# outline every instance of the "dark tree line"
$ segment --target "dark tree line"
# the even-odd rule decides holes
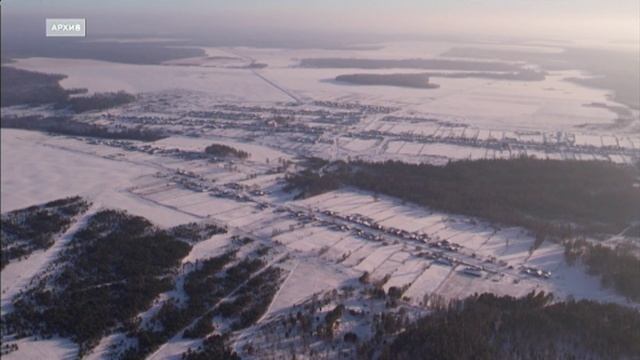
[[[144,141],[155,141],[167,137],[159,131],[146,129],[141,127],[112,129],[102,126],[78,121],[65,117],[49,117],[43,118],[39,116],[27,116],[25,117],[5,117],[0,122],[1,128],[9,128],[40,131],[62,135],[91,137],[109,139],[137,140]]]
[[[244,159],[249,157],[249,153],[245,152],[246,151],[239,150],[229,146],[221,144],[211,144],[205,148],[205,153],[217,157],[225,157],[232,156],[237,158]]]
[[[610,359],[623,358],[634,359],[640,357],[640,314],[636,310],[613,304],[604,304],[592,301],[578,301],[554,302],[550,294],[532,293],[522,298],[502,297],[491,294],[476,295],[463,300],[457,300],[410,325],[388,346],[383,346],[381,359],[528,359],[587,358]],[[369,344],[359,349],[363,358],[367,358],[375,348],[380,348],[375,344]]]
[[[414,88],[430,89],[439,87],[439,85],[429,82],[431,78],[481,78],[501,80],[524,81],[541,81],[545,79],[547,73],[528,69],[523,69],[513,72],[470,72],[458,73],[436,72],[414,73],[376,74],[360,73],[362,74],[348,74],[340,75],[335,78],[336,81],[359,85],[372,85],[395,86]]]
[[[70,39],[66,41],[53,41],[34,33],[29,35],[20,32],[20,36],[5,36],[3,40],[2,57],[18,58],[39,57],[73,59],[91,59],[111,62],[133,64],[161,64],[166,61],[194,57],[201,57],[206,55],[203,49],[196,47],[191,47],[189,42],[176,40],[153,42],[138,41],[132,42],[110,41],[98,41],[94,42]],[[35,21],[32,25],[37,26]]]
[[[428,89],[438,88],[438,85],[429,82],[429,74],[425,73],[405,74],[400,73],[396,74],[348,74],[340,75],[335,78],[336,81],[352,84],[361,85],[374,85],[393,86]]]
[[[2,65],[1,70],[1,106],[26,105],[38,105],[51,104],[58,108],[68,109],[76,113],[97,110],[102,110],[126,104],[134,101],[136,97],[123,91],[115,92],[96,93],[88,96],[79,94],[86,93],[87,89],[74,89],[66,90],[58,83],[67,76],[56,74],[48,74],[24,70]]]
[[[126,104],[135,101],[135,96],[120,90],[116,92],[111,92],[97,93],[87,96],[79,96],[69,97],[65,103],[58,104],[57,106],[63,108],[68,108],[76,113],[80,113],[90,111],[99,111]]]
[[[66,101],[69,95],[59,84],[59,81],[64,79],[66,75],[40,73],[23,70],[3,65],[0,69],[0,78],[1,90],[0,94],[1,106],[26,105],[39,105],[53,103],[61,103]]]
[[[310,196],[346,185],[354,186],[377,193],[385,194],[444,211],[479,217],[500,223],[528,228],[537,234],[560,237],[573,233],[618,233],[640,218],[640,188],[634,187],[640,172],[637,167],[598,161],[541,160],[523,157],[519,159],[463,161],[450,162],[445,166],[439,166],[391,161],[379,163],[353,162],[349,163],[339,162],[329,164],[315,159],[312,167],[297,174],[288,177],[289,189],[301,189],[301,196]]]

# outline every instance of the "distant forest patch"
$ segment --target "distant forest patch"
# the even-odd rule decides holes
[[[107,127],[73,120],[67,117],[48,117],[44,118],[39,116],[28,116],[24,117],[5,117],[0,122],[1,128],[8,128],[39,131],[62,135],[94,137],[98,138],[149,141],[155,141],[168,137],[159,131],[147,129],[141,127],[112,129]]]
[[[340,75],[335,78],[336,81],[346,83],[358,85],[374,85],[391,86],[417,88],[428,89],[438,88],[438,85],[430,83],[428,74],[353,74],[349,75]]]
[[[244,151],[233,148],[233,147],[221,144],[211,144],[205,148],[205,153],[217,157],[228,157],[230,156],[242,159],[249,158],[250,154]]]
[[[90,96],[77,96],[68,98],[66,104],[73,112],[79,113],[89,111],[97,111],[104,110],[126,104],[134,101],[136,96],[122,91],[115,92],[97,93]]]
[[[405,87],[430,89],[439,87],[439,85],[429,82],[429,78],[481,78],[499,80],[530,81],[541,81],[545,79],[546,73],[528,69],[524,69],[514,72],[460,72],[456,73],[450,72],[401,73],[391,74],[347,74],[336,76],[335,81],[359,85],[376,85]]]
[[[135,100],[135,96],[122,91],[118,92],[97,93],[89,96],[71,96],[87,92],[87,89],[74,89],[66,90],[58,83],[67,76],[56,74],[47,74],[19,69],[7,66],[1,66],[1,95],[0,100],[1,106],[28,105],[37,105],[52,104],[56,108],[62,109],[66,108],[76,113],[98,110],[102,110],[126,104]]]
[[[37,34],[37,36],[12,36],[8,35],[2,37],[2,50],[4,56],[15,58],[40,57],[78,59],[89,59],[122,63],[137,64],[160,64],[166,61],[188,58],[206,56],[206,52],[202,49],[188,44],[184,41],[170,40],[160,42],[139,40],[130,42],[122,41],[77,41],[80,39],[63,39],[66,41],[52,41]]]
[[[6,66],[0,67],[1,99],[1,106],[26,105],[39,105],[53,103],[63,103],[68,99],[69,95],[67,91],[60,86],[59,81],[65,78],[65,75],[53,74],[47,74],[28,71]]]

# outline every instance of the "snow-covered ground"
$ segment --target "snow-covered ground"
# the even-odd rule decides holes
[[[20,350],[3,355],[3,359],[12,360],[30,360],[53,359],[69,360],[77,358],[78,348],[77,344],[68,339],[60,338],[46,339],[48,340],[29,338],[26,338],[17,340],[16,343]]]
[[[426,70],[416,69],[365,70],[359,69],[318,69],[296,67],[301,58],[326,57],[384,59],[399,59],[436,57],[458,44],[437,42],[382,44],[380,48],[366,50],[262,49],[244,47],[240,48],[206,48],[208,55],[200,60],[176,60],[163,65],[139,65],[112,63],[93,60],[36,58],[18,59],[12,66],[30,70],[68,75],[61,83],[66,88],[88,88],[91,92],[123,90],[135,93],[177,89],[182,89],[206,93],[213,99],[226,102],[284,102],[293,100],[336,100],[400,106],[405,112],[418,112],[429,116],[458,120],[484,128],[504,129],[567,130],[583,124],[611,124],[617,115],[605,108],[584,105],[596,102],[604,104],[621,106],[609,101],[609,91],[584,87],[564,79],[589,76],[574,70],[550,72],[544,81],[514,81],[472,78],[433,78],[440,87],[436,89],[418,89],[378,86],[352,86],[338,84],[331,80],[340,74],[358,72],[378,73],[421,72]],[[255,70],[233,67],[234,63],[250,60],[267,64],[268,68]],[[559,48],[537,47],[536,51],[558,52]]]
[[[627,303],[624,299],[607,290],[602,289],[597,278],[587,275],[581,267],[569,267],[564,260],[563,248],[558,244],[547,243],[530,253],[534,240],[521,229],[511,228],[497,230],[484,223],[469,224],[462,218],[425,210],[419,207],[401,203],[389,197],[380,197],[376,200],[371,194],[351,191],[341,191],[328,193],[304,200],[303,204],[346,214],[358,214],[366,216],[383,225],[411,231],[419,231],[431,236],[455,242],[484,258],[495,258],[497,262],[503,261],[516,270],[487,276],[479,279],[460,273],[461,267],[453,268],[423,260],[421,265],[416,264],[417,258],[402,253],[402,247],[392,244],[372,247],[363,252],[353,252],[349,258],[358,257],[355,270],[371,272],[375,279],[390,275],[389,285],[410,285],[406,295],[418,304],[426,293],[436,292],[447,297],[462,297],[486,291],[514,295],[522,295],[535,289],[549,291],[563,298],[570,295],[575,297]],[[523,266],[530,266],[553,272],[551,279],[543,280],[520,274],[517,270]],[[410,253],[418,253],[410,246],[405,246],[404,251]],[[422,265],[425,269],[418,275]],[[415,271],[408,274],[407,269]]]
[[[436,211],[349,188],[299,200],[282,190],[285,174],[300,169],[302,156],[317,156],[329,159],[395,160],[439,163],[463,159],[506,158],[527,154],[541,158],[589,160],[594,159],[626,163],[640,156],[640,135],[611,125],[617,115],[602,107],[584,105],[595,102],[613,105],[606,91],[581,87],[562,79],[585,75],[572,71],[554,72],[541,82],[438,78],[439,89],[414,89],[341,85],[331,81],[336,75],[359,71],[352,69],[313,69],[296,67],[300,58],[337,57],[395,59],[437,56],[452,47],[452,43],[386,43],[381,48],[340,50],[302,49],[206,48],[207,57],[176,60],[160,65],[129,65],[90,60],[30,58],[17,60],[13,67],[68,75],[61,85],[67,88],[87,87],[92,92],[122,90],[142,94],[138,102],[107,111],[84,114],[76,118],[107,126],[148,126],[168,132],[168,138],[153,142],[90,140],[8,129],[1,129],[1,211],[5,212],[77,194],[94,203],[90,212],[113,207],[146,217],[163,228],[200,220],[228,226],[229,234],[216,235],[197,244],[182,262],[186,264],[221,254],[229,245],[231,235],[248,236],[276,246],[287,276],[255,328],[233,334],[237,344],[243,344],[266,325],[317,295],[359,285],[358,278],[365,273],[385,290],[403,288],[403,306],[423,309],[425,294],[457,299],[480,291],[521,296],[535,289],[553,292],[558,298],[571,297],[630,304],[577,266],[566,265],[562,246],[548,242],[533,250],[534,239],[521,228],[501,228],[473,219]],[[81,219],[50,247],[2,269],[2,312],[10,311],[11,299],[54,258],[71,233],[83,224]],[[6,358],[73,358],[77,346],[65,339],[39,340],[19,339],[20,349]],[[198,157],[209,144],[220,143],[250,153],[248,160],[214,160]],[[424,240],[410,239],[342,219],[348,215],[360,215],[384,227],[426,236]],[[199,341],[174,339],[154,353],[153,358],[175,358]],[[110,344],[120,341],[119,333],[102,340],[90,358],[108,358]],[[3,115],[48,114],[53,109],[3,108]],[[524,274],[523,266],[552,272],[549,280]],[[442,239],[462,246],[458,251],[443,250],[433,244]],[[468,265],[484,268],[479,277],[463,272]],[[361,323],[354,321],[340,325],[362,334]],[[526,47],[528,51],[560,51],[552,46]],[[179,290],[162,294],[162,299],[185,297]],[[269,64],[265,69],[240,68],[254,62]],[[354,307],[367,305],[355,296],[348,299]],[[148,316],[157,310],[157,305],[140,316]],[[392,72],[417,72],[407,69]]]
[[[318,257],[330,263],[340,263],[343,270],[352,275],[368,271],[374,278],[381,279],[389,275],[389,285],[408,285],[413,298],[419,302],[424,294],[438,289],[445,295],[456,297],[482,290],[496,289],[502,292],[519,294],[536,288],[549,290],[560,295],[620,301],[609,291],[601,290],[597,280],[586,275],[579,269],[569,267],[564,264],[561,246],[548,243],[531,253],[532,238],[519,229],[496,230],[485,224],[468,224],[464,219],[406,204],[388,197],[374,198],[370,194],[348,189],[324,194],[300,201],[288,202],[270,197],[273,204],[281,203],[305,209],[331,210],[343,215],[358,214],[368,217],[384,226],[419,232],[458,243],[470,251],[486,258],[493,258],[515,268],[497,280],[495,276],[469,281],[449,266],[446,273],[436,270],[444,266],[416,257],[417,252],[425,250],[427,243],[416,250],[413,243],[407,243],[392,237],[382,242],[372,242],[350,233],[337,232],[324,226],[301,223],[287,214],[256,208],[255,203],[211,196],[205,192],[195,192],[173,182],[168,178],[158,178],[150,171],[144,176],[139,172],[145,166],[136,166],[134,173],[118,172],[120,182],[110,181],[110,197],[115,193],[129,199],[129,203],[120,203],[119,199],[101,200],[100,193],[92,195],[99,206],[120,206],[132,212],[138,212],[164,226],[171,225],[158,214],[165,213],[178,216],[182,220],[174,223],[211,218],[247,233],[271,237],[302,257]],[[211,170],[196,161],[188,167],[220,185],[232,180],[243,182],[245,168]],[[116,170],[138,155],[132,154],[118,160],[108,160],[78,151],[52,149],[63,155],[71,154],[87,161],[103,161]],[[36,171],[38,163],[28,167],[19,167],[3,160],[3,166],[9,166],[11,176],[3,178],[3,191],[11,191],[17,186],[12,180],[19,175],[19,171]],[[522,266],[532,266],[551,271],[555,275],[549,280],[540,280],[520,274],[517,270]],[[55,161],[51,159],[45,163],[61,173],[78,172],[75,167],[82,161]],[[3,152],[3,157],[20,149],[19,131],[3,130],[3,136],[15,150]],[[304,261],[304,265],[298,265],[285,285],[286,289],[299,278],[303,282],[307,277],[296,275],[310,271],[311,262]],[[214,254],[221,245],[213,240],[196,245],[203,252]],[[185,140],[163,140],[167,146],[199,146],[197,141]],[[74,140],[66,140],[69,145],[99,153],[101,147],[90,147]],[[261,181],[262,176],[251,178],[250,184],[259,188],[270,183],[265,175],[267,182]],[[40,182],[39,190],[47,193],[47,185],[57,192],[57,183]],[[287,301],[276,297],[277,308],[286,307]],[[329,285],[311,286],[312,292],[322,289]],[[165,159],[156,159],[156,163],[170,163]],[[46,136],[35,134],[45,144]],[[64,145],[65,139],[54,139]],[[39,202],[35,199],[25,205]],[[30,149],[29,154],[39,153]],[[469,285],[457,285],[461,281]],[[327,280],[336,277],[327,275]]]
[[[73,147],[73,140],[66,140],[70,145],[63,149],[56,146],[61,138],[54,138],[35,132],[7,129],[2,129],[2,149],[1,153],[2,181],[1,192],[3,212],[38,204],[68,196],[80,195],[86,197],[97,206],[125,209],[132,213],[142,215],[163,226],[172,226],[198,219],[180,212],[171,211],[166,208],[158,208],[151,203],[130,196],[124,189],[133,186],[137,178],[143,175],[152,174],[157,171],[152,164],[145,165],[113,160],[79,151]]]
[[[259,162],[267,162],[271,161],[275,162],[279,159],[291,159],[291,155],[270,147],[262,146],[258,144],[239,141],[232,141],[227,138],[205,137],[196,138],[190,137],[172,137],[155,142],[154,145],[163,148],[175,148],[183,150],[198,151],[203,151],[208,146],[212,144],[223,144],[246,152],[250,154],[249,160]]]
[[[94,60],[70,59],[28,58],[17,62],[15,66],[23,69],[42,72],[64,74],[69,76],[60,83],[67,88],[86,88],[91,92],[117,91],[121,90],[133,93],[148,92],[176,89],[184,89],[205,93],[220,101],[233,102],[247,101],[264,102],[287,101],[287,96],[249,71],[242,69],[223,69],[204,67],[169,65],[144,65],[122,64]]]
[[[500,228],[475,220],[414,206],[386,196],[379,196],[349,188],[295,201],[280,190],[276,180],[280,175],[270,172],[279,163],[273,159],[287,154],[250,143],[226,142],[253,153],[249,160],[228,167],[225,163],[209,163],[205,160],[185,160],[133,151],[125,152],[113,147],[66,137],[52,137],[39,133],[2,129],[2,187],[3,211],[31,205],[68,195],[80,194],[93,201],[95,210],[104,207],[121,208],[146,217],[164,227],[192,221],[210,221],[228,226],[231,234],[254,237],[282,246],[287,255],[288,273],[261,320],[267,322],[319,293],[325,293],[352,283],[367,271],[372,281],[382,281],[385,291],[392,287],[404,288],[408,306],[421,306],[426,295],[436,294],[450,299],[487,291],[499,294],[522,295],[534,290],[551,291],[561,299],[568,296],[627,304],[626,300],[608,290],[602,289],[597,279],[586,274],[582,267],[566,265],[561,245],[546,243],[531,252],[533,238],[519,228]],[[352,231],[341,231],[333,228],[342,221],[322,214],[327,209],[340,215],[362,215],[386,227],[424,234],[431,240],[447,240],[463,247],[457,252],[446,254],[455,260],[452,265],[424,256],[425,252],[442,252],[432,248],[428,242],[404,239],[393,235],[381,234],[381,240],[372,241]],[[10,309],[11,298],[52,259],[63,244],[66,234],[50,249],[9,265],[2,271],[2,293],[3,311]],[[184,179],[197,179],[198,183],[223,189],[228,182],[245,187],[239,193],[250,194],[254,190],[271,189],[272,193],[244,198],[214,196],[183,185]],[[217,235],[195,245],[183,262],[191,262],[220,254],[229,243],[229,235]],[[158,141],[157,146],[197,151],[211,143],[211,139],[196,139],[176,137]],[[11,356],[30,356],[44,347],[53,346],[64,358],[68,343],[21,340],[20,350]],[[156,354],[156,358],[178,355],[198,342],[176,339]],[[536,278],[520,272],[524,265],[552,272],[551,279]],[[113,339],[104,339],[90,358],[101,358],[110,352],[107,345],[119,339],[115,334]],[[462,271],[467,264],[489,266],[480,277],[469,276]],[[317,214],[318,218],[306,220],[295,214],[299,212]],[[237,337],[245,340],[252,330]],[[190,174],[178,172],[189,168]],[[172,293],[166,296],[183,297]]]

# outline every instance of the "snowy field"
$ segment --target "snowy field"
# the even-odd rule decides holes
[[[436,287],[453,296],[458,296],[454,285],[444,286],[445,281],[455,283],[466,276],[447,276],[429,261],[416,258],[412,243],[392,238],[382,243],[368,241],[349,233],[336,232],[323,226],[302,225],[286,214],[256,208],[253,203],[213,197],[206,193],[192,191],[163,178],[156,178],[150,162],[129,166],[128,159],[110,160],[90,153],[101,153],[100,149],[62,138],[50,138],[36,133],[3,129],[3,174],[3,205],[8,210],[52,200],[47,194],[61,194],[72,195],[88,183],[94,185],[79,192],[92,199],[98,207],[119,207],[146,217],[163,226],[210,218],[245,232],[267,237],[280,233],[273,239],[284,244],[293,252],[306,256],[319,255],[330,263],[340,263],[353,274],[369,271],[375,279],[390,276],[389,285],[409,285],[410,293],[419,298]],[[576,279],[582,273],[564,265],[561,248],[550,243],[530,254],[529,250],[533,240],[520,230],[504,229],[496,232],[486,225],[471,225],[458,218],[427,210],[384,197],[376,201],[370,194],[345,190],[290,203],[295,207],[337,211],[340,215],[358,214],[369,217],[382,225],[417,232],[456,242],[479,255],[499,259],[516,268],[524,265],[541,267],[555,273],[551,280],[545,281],[517,276],[522,282],[523,286],[508,286],[492,280],[479,280],[464,288],[473,293],[476,284],[481,288],[491,288],[493,283],[500,288],[524,291],[539,287],[561,294],[571,294],[577,297],[610,299],[613,295],[600,290],[596,280],[585,275]],[[242,182],[242,169],[210,171],[203,167],[200,174],[222,184],[231,179]],[[26,187],[19,179],[23,177],[32,179],[41,172],[55,174]],[[250,184],[258,187],[272,184],[269,176],[260,176],[251,180]],[[202,243],[202,252],[214,254],[217,247],[216,243]],[[164,140],[168,146],[193,146],[189,142]],[[166,164],[168,169],[172,168],[169,159],[154,159],[156,163]],[[54,143],[63,144],[67,149],[49,147]],[[64,174],[76,174],[66,182]],[[270,197],[276,204],[284,199]],[[28,141],[38,144],[27,147]],[[199,169],[195,162],[190,168]],[[428,277],[418,271],[433,275]],[[126,157],[136,158],[135,153]],[[16,161],[19,157],[27,161]]]
[[[391,197],[379,196],[349,188],[295,201],[280,189],[272,170],[278,164],[272,158],[286,155],[261,145],[227,142],[252,153],[249,161],[231,166],[199,160],[188,161],[140,152],[124,152],[113,147],[66,137],[51,137],[40,133],[2,129],[2,199],[3,211],[25,207],[69,195],[81,194],[95,204],[83,219],[103,207],[124,209],[166,227],[193,221],[208,221],[228,227],[230,234],[218,235],[196,244],[183,262],[190,263],[221,254],[228,245],[231,234],[253,237],[280,247],[280,259],[286,259],[287,275],[258,324],[266,323],[318,294],[355,283],[367,271],[372,282],[380,282],[385,290],[395,287],[405,289],[404,296],[408,306],[423,306],[425,297],[436,294],[448,298],[458,298],[482,292],[520,296],[534,290],[551,291],[559,298],[572,297],[628,304],[626,300],[608,290],[602,289],[597,278],[589,276],[580,266],[571,267],[566,264],[562,247],[548,242],[533,251],[534,239],[520,228],[499,228],[476,220],[435,211],[405,203]],[[46,251],[37,251],[26,259],[9,264],[2,272],[2,312],[10,311],[12,298],[52,261],[68,239],[84,223],[81,218]],[[24,339],[19,342],[20,350],[6,357],[35,359],[45,352],[56,358],[66,358],[77,351],[75,345],[64,339],[40,340]],[[360,215],[385,227],[425,235],[429,240],[410,240],[349,223],[351,230],[345,231],[335,228],[345,221],[324,214],[332,210],[337,216]],[[212,140],[175,137],[159,141],[160,147],[200,150]],[[175,338],[152,357],[161,359],[179,355],[197,342]],[[193,188],[189,181],[226,190],[229,183],[242,187],[233,196],[221,197]],[[100,359],[107,357],[109,344],[118,340],[118,335],[102,341],[90,358]],[[446,240],[462,247],[455,252],[433,249],[433,241]],[[525,266],[552,272],[549,279],[536,278],[521,272]],[[487,267],[478,278],[462,271],[468,265]],[[379,235],[376,241],[359,234],[357,229]],[[452,262],[444,262],[425,253],[446,255]],[[253,191],[270,188],[270,194],[253,196]],[[356,141],[352,146],[363,149],[371,144]],[[240,339],[250,335],[250,330],[235,335]],[[179,292],[161,295],[183,297]],[[188,174],[179,169],[190,169]]]
[[[584,87],[564,79],[589,76],[574,70],[551,71],[543,81],[515,81],[475,78],[433,78],[441,86],[435,90],[380,86],[356,86],[339,84],[332,80],[337,75],[366,70],[360,69],[304,68],[298,66],[300,59],[319,57],[390,59],[436,57],[457,44],[427,42],[384,44],[380,48],[337,50],[303,49],[206,48],[206,57],[172,61],[161,65],[132,65],[91,60],[35,58],[18,59],[13,66],[30,70],[64,74],[69,76],[60,83],[67,88],[88,87],[91,92],[123,90],[144,95],[143,105],[133,105],[108,111],[111,120],[107,121],[97,115],[88,115],[101,123],[130,124],[127,119],[117,120],[120,115],[142,118],[145,124],[154,124],[192,137],[175,136],[157,143],[160,148],[201,151],[210,139],[254,151],[253,161],[262,162],[299,155],[338,159],[356,158],[375,161],[391,159],[412,162],[443,163],[447,160],[508,158],[526,155],[552,159],[605,160],[628,164],[640,156],[639,112],[610,101],[611,94],[604,90]],[[387,106],[392,111],[380,113],[370,110],[352,113],[357,120],[352,126],[335,126],[330,122],[318,123],[328,115],[344,120],[343,105]],[[300,129],[291,134],[276,133],[264,126],[268,119],[290,119],[297,125],[322,129],[322,142]],[[426,71],[422,69],[365,69],[373,73]],[[3,109],[3,114],[26,115],[34,111],[18,108]],[[624,108],[630,118],[620,123],[613,107]],[[558,52],[557,47],[524,47],[527,51]],[[267,64],[266,69],[243,68],[237,65],[254,62]],[[322,116],[307,115],[322,110]],[[316,106],[319,101],[333,104]],[[223,108],[234,104],[236,109]]]
[[[534,250],[534,238],[523,229],[500,227],[475,219],[437,211],[347,187],[298,201],[283,189],[285,176],[301,169],[303,157],[316,156],[328,159],[394,160],[443,164],[450,160],[509,158],[524,155],[553,159],[602,160],[626,164],[640,157],[640,134],[613,126],[617,114],[603,107],[584,105],[596,102],[617,107],[607,91],[582,87],[562,79],[587,75],[572,70],[550,73],[545,81],[530,82],[464,78],[434,78],[437,90],[339,84],[332,80],[337,75],[362,71],[357,69],[318,69],[297,67],[300,59],[318,57],[393,59],[436,57],[454,46],[445,42],[382,44],[380,48],[337,50],[309,49],[206,48],[206,57],[174,60],[161,65],[116,64],[103,61],[37,58],[18,59],[12,66],[30,70],[68,75],[61,83],[64,88],[88,88],[90,92],[123,90],[141,95],[136,102],[119,108],[79,115],[75,119],[113,127],[147,127],[167,133],[167,138],[152,142],[86,139],[9,129],[1,129],[1,212],[5,212],[79,194],[94,205],[47,249],[11,263],[2,270],[2,314],[11,310],[11,299],[49,264],[90,215],[104,208],[122,209],[144,217],[163,228],[191,222],[207,222],[227,228],[229,233],[215,235],[194,245],[182,264],[190,264],[225,252],[232,242],[231,236],[249,237],[278,249],[270,260],[286,270],[282,283],[255,327],[267,324],[321,294],[335,293],[339,289],[362,286],[358,279],[363,275],[386,291],[392,288],[404,289],[402,305],[424,311],[425,299],[434,294],[449,300],[483,292],[520,296],[537,289],[552,292],[559,298],[593,299],[637,306],[601,286],[597,278],[588,275],[580,265],[568,266],[561,245],[547,242]],[[7,359],[73,358],[78,347],[67,339],[38,340],[30,338],[17,341],[21,350],[7,355]],[[249,153],[248,159],[211,159],[203,155],[204,148],[217,142]],[[148,358],[175,358],[200,340],[173,339]],[[90,359],[108,359],[109,346],[120,340],[121,332],[103,339]],[[3,115],[50,114],[53,109],[3,108]],[[257,329],[251,328],[233,334],[238,345],[249,339]],[[549,46],[520,46],[508,48],[541,52],[561,51]],[[522,271],[529,267],[551,272],[550,278],[536,277]],[[186,296],[178,290],[161,294],[157,301]],[[425,71],[416,69],[370,70],[376,73]],[[349,298],[353,307],[367,307],[367,303]],[[267,63],[266,69],[247,68],[254,63]],[[451,249],[439,244],[445,240],[460,247]],[[156,305],[140,316],[146,318],[160,307]],[[345,322],[342,330],[360,326]]]
[[[64,149],[53,146],[60,138],[52,138],[36,132],[18,130],[2,129],[2,149],[1,153],[2,181],[2,212],[9,211],[58,199],[62,197],[78,195],[85,196],[99,206],[125,209],[133,213],[145,216],[155,222],[165,226],[172,226],[191,221],[196,218],[184,214],[153,206],[153,204],[129,196],[124,189],[135,184],[135,179],[146,174],[153,174],[156,170],[150,165],[131,164],[127,162],[110,160],[102,157],[76,151],[71,145]]]
[[[547,80],[540,82],[499,81],[483,79],[463,79],[433,78],[434,82],[441,86],[437,89],[413,89],[378,86],[353,86],[336,84],[328,80],[342,73],[358,71],[351,69],[306,69],[296,68],[274,69],[269,68],[263,73],[288,89],[304,97],[319,99],[334,100],[338,99],[371,103],[383,103],[401,106],[405,109],[443,118],[464,118],[466,122],[478,126],[500,129],[542,129],[549,130],[566,129],[585,123],[609,123],[615,119],[615,115],[606,109],[590,108],[582,106],[596,99],[606,100],[606,91],[585,88],[563,81],[571,73],[560,73],[549,76]]]
[[[277,161],[277,159],[291,159],[290,155],[272,148],[257,144],[237,141],[232,141],[227,138],[222,138],[210,137],[206,138],[178,137],[171,137],[154,143],[155,146],[169,149],[173,148],[191,151],[204,151],[205,148],[213,143],[227,145],[251,154],[249,160],[263,163],[271,161]]]
[[[13,66],[29,70],[64,74],[69,76],[61,82],[65,88],[89,88],[91,92],[123,90],[135,93],[182,89],[205,93],[213,100],[228,102],[284,102],[294,100],[335,100],[399,106],[406,112],[418,113],[451,121],[460,121],[482,128],[508,130],[515,129],[556,131],[569,129],[585,124],[596,125],[611,124],[616,117],[615,113],[604,108],[584,105],[595,102],[619,106],[608,99],[609,93],[604,90],[588,88],[563,80],[572,77],[584,77],[588,75],[572,70],[551,72],[544,81],[513,81],[475,78],[433,78],[440,87],[436,89],[418,89],[378,86],[353,86],[335,83],[332,79],[341,74],[365,71],[360,69],[325,69],[301,68],[297,66],[300,59],[319,57],[398,59],[436,57],[457,44],[423,42],[414,43],[383,44],[379,49],[359,50],[312,50],[237,48],[207,48],[208,55],[200,61],[192,59],[186,61],[178,60],[162,65],[137,65],[113,63],[92,60],[35,58],[19,59]],[[269,65],[264,69],[244,69],[230,64],[254,61]],[[386,70],[368,69],[368,73],[411,72],[426,71],[419,69],[396,69]],[[559,52],[556,48],[537,47],[535,51]]]
[[[266,102],[285,101],[289,100],[287,96],[247,70],[241,69],[224,69],[188,66],[168,65],[140,65],[113,63],[95,60],[35,58],[31,58],[18,61],[15,65],[24,69],[49,73],[64,74],[69,76],[60,83],[66,88],[87,88],[91,92],[117,91],[121,90],[133,93],[150,92],[165,90],[182,89],[205,93],[218,101],[233,102],[247,101],[258,102]]]
[[[459,269],[418,259],[410,254],[416,252],[412,247],[393,244],[369,247],[365,251],[354,251],[349,258],[356,257],[355,270],[371,272],[375,279],[390,275],[388,286],[409,285],[406,295],[418,303],[425,294],[433,292],[449,297],[463,297],[478,292],[490,291],[502,294],[522,295],[535,289],[550,291],[562,298],[570,295],[576,298],[586,298],[627,303],[623,299],[609,291],[601,289],[598,280],[585,274],[581,267],[570,267],[564,262],[563,248],[557,244],[545,243],[541,248],[529,253],[534,239],[519,228],[494,229],[484,223],[470,224],[461,218],[436,212],[431,212],[419,207],[401,203],[391,198],[383,197],[375,200],[370,194],[350,191],[341,191],[326,193],[303,201],[304,205],[331,210],[344,214],[358,214],[366,216],[383,225],[418,232],[455,242],[477,255],[502,261],[516,269],[525,265],[551,271],[553,275],[551,279],[545,280],[536,279],[522,274],[507,271],[503,274],[477,279],[460,273]]]
[[[331,210],[344,215],[359,214],[370,218],[384,226],[425,233],[430,236],[457,242],[470,251],[487,258],[493,258],[517,269],[523,266],[533,266],[554,272],[551,280],[541,280],[522,275],[517,270],[498,277],[470,281],[468,276],[459,274],[456,269],[418,258],[412,244],[391,238],[384,242],[371,242],[349,233],[337,232],[326,227],[301,223],[285,213],[257,209],[252,203],[213,197],[176,186],[166,187],[150,178],[136,186],[131,193],[155,204],[203,218],[213,218],[245,233],[268,237],[272,236],[274,240],[285,245],[290,251],[305,257],[319,257],[330,263],[339,263],[342,269],[353,275],[368,271],[375,280],[390,276],[386,286],[408,286],[408,295],[418,303],[426,293],[436,292],[449,297],[457,297],[484,290],[517,295],[536,289],[550,290],[561,296],[571,295],[580,298],[593,298],[622,301],[610,292],[601,290],[598,282],[578,269],[567,267],[562,256],[562,247],[549,243],[530,254],[533,238],[517,228],[497,230],[485,224],[469,224],[464,219],[406,204],[386,197],[376,200],[369,194],[348,190],[328,193],[301,201],[292,202],[291,206],[307,209]],[[207,175],[215,179],[243,178],[210,171]],[[287,287],[297,280],[297,266],[286,283]],[[286,307],[285,300],[275,297],[276,309]],[[253,185],[265,185],[260,176],[252,180]],[[311,292],[323,289],[324,285],[314,285]],[[301,271],[312,265],[305,260]],[[272,199],[276,204],[284,200]],[[296,298],[289,305],[302,299]],[[306,277],[300,276],[302,282]]]

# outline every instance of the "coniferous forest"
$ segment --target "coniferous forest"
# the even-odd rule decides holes
[[[88,209],[90,204],[85,200],[77,196],[52,201],[45,204],[12,211],[2,215],[0,222],[0,239],[2,246],[1,268],[3,268],[12,261],[29,255],[36,250],[45,250],[53,244],[56,236],[68,229],[76,216],[83,213]]]
[[[442,211],[477,217],[499,224],[525,227],[540,241],[548,240],[566,243],[567,257],[585,264],[591,273],[600,277],[604,285],[612,287],[621,294],[636,301],[640,300],[640,259],[622,249],[618,250],[583,242],[572,247],[573,239],[587,236],[595,238],[620,233],[640,222],[640,165],[621,165],[600,161],[541,160],[524,157],[510,160],[487,160],[451,162],[444,166],[405,163],[390,161],[382,163],[350,162],[328,162],[318,159],[309,159],[307,168],[287,177],[289,191],[299,191],[298,197],[312,196],[344,186],[353,186],[379,194],[384,194]]]
[[[387,346],[383,347],[381,359],[537,359],[637,359],[640,355],[640,314],[635,310],[613,304],[606,304],[590,301],[553,302],[552,294],[532,293],[522,298],[502,297],[486,293],[461,300],[453,301],[407,327]],[[363,358],[367,358],[375,346],[371,344],[360,349]]]
[[[67,76],[56,74],[47,74],[19,69],[8,66],[1,66],[1,106],[28,105],[41,105],[50,104],[59,109],[68,109],[76,113],[97,110],[103,110],[135,101],[135,96],[122,91],[117,92],[97,93],[90,95],[79,95],[87,92],[87,89],[65,89],[58,83]]]
[[[180,261],[189,251],[191,246],[185,242],[176,240],[164,231],[156,228],[146,219],[115,210],[103,210],[92,216],[85,227],[76,233],[56,260],[60,270],[54,278],[44,277],[37,279],[36,285],[14,300],[14,311],[3,317],[3,333],[15,333],[20,337],[32,335],[47,336],[58,335],[71,338],[80,345],[80,355],[88,350],[113,327],[121,324],[149,307],[152,301],[159,293],[171,289],[172,283],[168,273],[179,265]]]

